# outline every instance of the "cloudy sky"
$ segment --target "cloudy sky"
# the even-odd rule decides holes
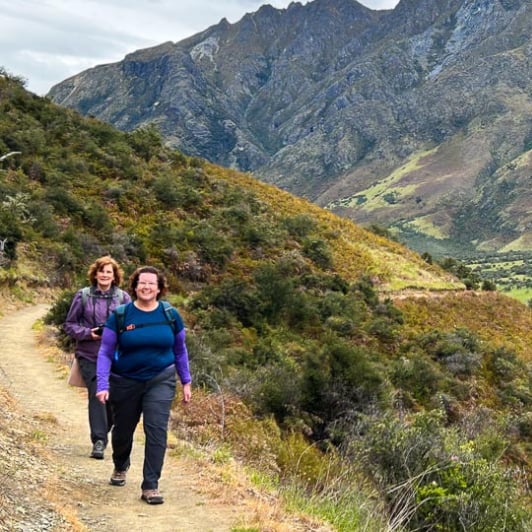
[[[86,69],[97,65],[119,61],[128,53],[167,41],[177,42],[201,31],[225,18],[231,23],[235,23],[247,13],[254,12],[263,4],[269,4],[277,8],[286,8],[292,0],[73,0],[0,0],[0,66],[10,73],[25,78],[28,90],[43,96],[55,84]],[[389,9],[395,7],[399,0],[357,0],[362,4],[373,9]],[[309,0],[299,0],[303,5]]]

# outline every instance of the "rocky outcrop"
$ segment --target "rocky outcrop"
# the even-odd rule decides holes
[[[380,223],[399,230],[404,240],[414,242],[422,234],[425,247],[432,238],[449,245],[490,249],[528,246],[532,238],[529,216],[532,133],[532,90],[530,70],[532,23],[532,8],[529,0],[401,0],[394,10],[373,11],[352,0],[315,0],[305,5],[294,3],[281,11],[266,5],[232,25],[225,20],[179,43],[167,43],[128,55],[120,63],[99,66],[68,79],[51,89],[49,96],[58,103],[95,116],[127,131],[154,122],[171,146],[222,165],[241,169],[362,223]]]

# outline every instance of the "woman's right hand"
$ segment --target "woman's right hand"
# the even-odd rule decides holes
[[[103,404],[105,404],[107,401],[109,397],[109,393],[108,390],[104,390],[104,391],[97,392],[95,395],[98,400]]]
[[[102,337],[102,329],[101,327],[91,328],[91,338],[94,340],[101,341]]]

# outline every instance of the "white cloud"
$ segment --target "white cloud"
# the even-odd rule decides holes
[[[120,61],[128,53],[167,41],[177,42],[203,30],[225,18],[234,24],[247,13],[256,11],[262,4],[269,4],[277,8],[286,8],[292,0],[178,0],[0,0],[0,63],[8,72],[26,79],[28,89],[42,96],[55,84],[86,69],[100,64]],[[373,9],[391,9],[397,4],[399,0],[362,0],[361,3]]]

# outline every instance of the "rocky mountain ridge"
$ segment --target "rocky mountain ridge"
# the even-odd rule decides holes
[[[296,2],[281,10],[266,5],[231,25],[226,20],[178,43],[166,43],[127,55],[122,62],[95,67],[60,83],[49,94],[53,101],[106,121],[126,131],[154,123],[171,146],[222,165],[252,172],[255,176],[363,224],[379,223],[398,231],[403,240],[421,250],[493,250],[532,249],[532,222],[530,189],[532,134],[532,90],[530,70],[532,15],[530,0],[401,0],[394,10],[373,11],[352,0],[315,0],[303,6]]]

